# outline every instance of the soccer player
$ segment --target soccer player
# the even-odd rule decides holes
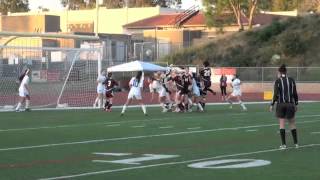
[[[172,81],[173,81],[175,85],[177,90],[176,92],[176,96],[175,100],[177,105],[176,112],[180,112],[184,111],[185,108],[184,108],[182,96],[183,86],[184,88],[183,84],[182,75],[177,72],[179,71],[173,71],[172,74]]]
[[[193,102],[196,103],[197,106],[199,111],[202,112],[204,111],[202,106],[201,103],[200,85],[200,79],[198,78],[196,73],[193,73],[192,76],[192,95],[194,99]]]
[[[191,94],[192,86],[192,77],[189,72],[189,70],[186,66],[185,70],[182,75],[182,81],[183,87],[180,93],[181,97],[185,107],[185,110],[190,112],[192,111],[190,107],[192,105],[192,101],[189,97],[190,92]]]
[[[226,94],[227,82],[227,77],[223,74],[222,74],[220,79],[220,83],[221,95],[222,101],[225,101],[226,100],[227,92]]]
[[[115,87],[118,86],[118,83],[113,79],[112,74],[113,73],[109,72],[107,73],[107,77],[104,83],[105,85],[105,92],[106,90],[105,94],[106,100],[104,107],[104,110],[108,112],[111,112],[111,108],[113,104],[114,90]]]
[[[203,64],[204,67],[203,68],[200,72],[200,77],[201,75],[202,80],[204,83],[204,87],[203,91],[206,93],[208,91],[210,91],[213,95],[217,94],[211,89],[211,68],[209,67],[210,65],[208,61],[205,61]]]
[[[169,106],[167,109],[167,104],[168,102],[170,107],[171,101],[170,103],[170,98],[166,90],[162,84],[161,81],[161,76],[162,76],[161,72],[157,72],[159,73],[155,73],[153,80],[152,78],[151,86],[152,98],[153,100],[154,92],[158,93],[159,97],[159,102],[164,111],[161,112],[167,112],[170,108]]]
[[[25,111],[30,111],[30,107],[29,109],[30,103],[30,87],[29,89],[30,78],[31,70],[27,68],[23,74],[19,77],[20,84],[19,89],[19,93],[20,99],[18,104],[15,110],[16,112],[20,112],[20,109],[23,103],[25,102]]]
[[[98,108],[102,108],[103,107],[103,103],[105,91],[105,88],[103,84],[104,83],[106,79],[105,72],[103,71],[100,75],[99,73],[97,80],[96,79],[97,85],[97,96],[93,105],[94,108],[96,108],[98,103]]]
[[[292,78],[287,76],[287,70],[285,65],[283,65],[279,67],[278,72],[278,76],[279,78],[275,81],[274,86],[274,92],[273,99],[270,106],[270,110],[272,113],[275,102],[277,102],[276,111],[276,115],[279,120],[280,131],[280,135],[282,144],[279,149],[286,149],[286,135],[285,124],[286,120],[288,120],[290,128],[291,128],[291,132],[295,146],[296,148],[300,147],[298,145],[297,130],[295,122],[295,114],[297,110],[298,100],[298,96],[296,88],[295,80]]]
[[[121,114],[121,116],[123,116],[126,110],[128,105],[132,102],[133,99],[136,99],[141,106],[143,111],[144,115],[147,115],[146,108],[142,100],[142,96],[141,92],[143,89],[143,80],[144,82],[143,72],[141,71],[140,70],[134,78],[133,76],[129,83],[130,89],[127,100],[124,106],[123,107]]]
[[[238,75],[235,75],[233,79],[232,78],[232,83],[231,85],[233,89],[232,93],[227,97],[226,101],[229,103],[230,103],[230,109],[232,109],[232,105],[233,103],[231,99],[235,99],[236,98],[244,111],[247,111],[247,109],[245,105],[242,101],[241,98],[242,94],[241,89],[241,82]]]

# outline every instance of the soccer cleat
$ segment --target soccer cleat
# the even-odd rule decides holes
[[[168,112],[168,108],[167,110],[166,108],[161,111],[164,113]]]
[[[144,116],[148,116],[147,112],[146,114],[145,112]]]
[[[120,116],[124,116],[124,113],[121,113]]]
[[[287,148],[286,145],[282,145],[278,148],[281,150],[285,150]]]
[[[15,112],[22,112],[20,111],[22,110],[19,109],[15,110]]]
[[[296,149],[300,147],[299,146],[298,144],[295,144],[295,147]]]
[[[26,108],[25,111],[26,112],[30,112],[32,110],[30,108]]]

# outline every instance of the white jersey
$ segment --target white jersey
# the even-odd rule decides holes
[[[201,96],[200,95],[200,90],[198,86],[197,87],[197,83],[195,79],[193,77],[192,80],[192,87],[193,95],[195,95],[197,97]]]
[[[106,77],[102,75],[99,75],[97,79],[98,84],[97,87],[97,93],[101,93],[99,94],[105,93],[105,88],[103,84],[104,81],[105,83]]]
[[[235,96],[241,96],[241,83],[240,79],[237,78],[233,80],[232,83],[233,90],[232,95]]]
[[[151,86],[153,90],[155,90],[159,95],[159,97],[163,97],[166,96],[166,90],[160,82],[156,80],[155,79],[152,83],[152,86]]]
[[[142,87],[143,89],[143,78],[141,78],[140,82],[134,77],[130,80],[129,84],[131,88],[128,95],[128,99],[136,98],[137,99],[142,99],[141,92]]]
[[[30,79],[28,75],[25,75],[22,81],[21,82],[20,86],[19,87],[19,96],[24,97],[27,95],[29,95],[29,93],[26,87],[24,86],[26,86],[30,83]]]

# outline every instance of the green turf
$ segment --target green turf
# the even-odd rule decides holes
[[[161,113],[159,108],[148,108],[149,117],[144,117],[140,109],[129,109],[123,118],[119,116],[119,110],[115,109],[112,113],[108,113],[96,111],[35,111],[27,113],[0,113],[0,134],[1,138],[0,149],[0,179],[37,179],[81,174],[85,173],[100,172],[91,175],[78,177],[75,179],[97,179],[142,180],[146,179],[159,180],[192,180],[196,179],[241,180],[253,179],[258,180],[320,180],[320,158],[319,154],[320,146],[319,134],[310,132],[320,132],[320,103],[300,104],[297,116],[299,138],[302,148],[282,151],[277,149],[280,144],[277,121],[272,113],[267,112],[268,105],[248,105],[249,112],[241,112],[237,105],[230,111],[227,106],[209,106],[206,113]],[[205,161],[200,159],[212,160],[231,159],[258,159],[271,161],[270,165],[260,167],[237,169],[197,169],[188,167],[189,164]],[[145,154],[180,155],[176,158],[148,161],[142,162],[138,165],[115,164],[109,162],[101,163],[92,160],[104,160],[111,161],[143,156]],[[93,152],[116,153],[132,153],[132,155],[120,157],[94,155]],[[292,146],[291,134],[287,134],[288,146]]]

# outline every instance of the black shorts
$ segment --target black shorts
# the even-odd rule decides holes
[[[277,104],[276,110],[276,114],[277,118],[286,119],[293,119],[295,116],[295,105],[290,103],[281,103]]]
[[[204,83],[204,87],[207,88],[211,88],[211,81],[209,80],[205,80],[203,81]]]
[[[179,93],[181,95],[187,95],[189,92],[188,88],[184,88],[180,90]]]

